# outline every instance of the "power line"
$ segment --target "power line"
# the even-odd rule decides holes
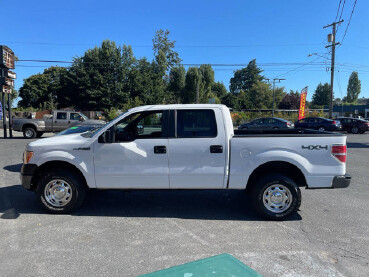
[[[79,64],[97,64],[108,65],[112,65],[111,63],[103,62],[75,61],[53,60],[30,59],[20,59],[16,61],[19,62],[27,62],[48,63],[65,63],[70,64],[74,63]],[[179,65],[188,66],[200,66],[204,64],[208,64],[212,66],[246,66],[249,64],[247,63],[238,63],[240,64],[234,63],[183,63]],[[286,62],[276,63],[278,62],[264,63],[258,63],[258,66],[267,66],[300,65],[304,65],[313,63],[316,59],[312,61],[307,63],[305,62],[289,62],[291,63]],[[320,63],[315,63],[315,65],[325,65],[325,61]]]
[[[325,44],[320,42],[321,43],[305,43],[287,44],[283,43],[269,44],[250,44],[228,45],[176,45],[175,48],[233,48],[256,47],[276,47],[281,46],[279,47],[292,46],[305,46],[320,45]],[[65,43],[43,42],[37,42],[17,41],[2,41],[0,44],[25,44],[42,45],[65,46],[79,46],[77,45],[84,46],[92,46],[91,44],[75,43]],[[154,46],[150,45],[131,45],[127,44],[132,47],[143,48],[151,48]]]
[[[315,61],[319,59],[321,59],[321,57],[317,57],[317,58],[311,61],[300,66],[290,70],[282,74],[278,75],[273,78],[275,78],[286,75],[287,74],[294,71],[298,70],[298,69],[310,64]]]
[[[351,13],[347,26],[342,39],[341,41],[341,45],[343,42],[345,37],[351,21],[353,13],[354,13],[355,8],[357,1],[358,0],[355,0],[352,11],[351,12]]]
[[[344,0],[343,3],[340,17],[338,20],[339,21],[341,21],[342,17],[343,9],[345,8],[346,0]]]
[[[339,3],[337,12],[336,17],[334,21],[336,21],[340,10],[340,7],[342,0],[340,0]]]
[[[340,16],[338,20],[339,21],[341,21],[343,12],[345,6],[346,0],[344,0],[342,7]],[[340,23],[339,25],[338,23],[337,28],[334,34],[332,35],[336,36],[337,33],[340,26]],[[336,19],[335,21],[337,21]]]

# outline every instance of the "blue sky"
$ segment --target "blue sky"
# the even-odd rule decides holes
[[[254,58],[264,71],[264,75],[269,78],[277,77],[287,79],[281,83],[286,89],[300,90],[309,85],[308,100],[319,82],[330,82],[330,72],[325,71],[330,65],[327,53],[327,35],[332,28],[323,29],[324,26],[334,21],[340,0],[308,1],[267,0],[249,1],[198,1],[189,0],[183,1],[114,1],[110,0],[100,1],[70,1],[17,1],[0,1],[2,9],[2,27],[0,43],[8,45],[20,59],[65,60],[69,61],[73,57],[83,55],[84,51],[99,44],[105,39],[113,40],[120,45],[127,44],[132,45],[135,56],[153,58],[152,47],[152,38],[157,29],[169,29],[171,33],[170,38],[176,40],[177,50],[184,63],[237,64],[246,64]],[[345,96],[349,74],[357,69],[362,85],[361,97],[369,97],[369,15],[369,1],[358,0],[351,22],[342,46],[337,48],[336,57],[335,97]],[[18,62],[15,70],[18,76],[15,83],[17,89],[21,86],[24,78],[42,71],[47,64]],[[214,67],[216,80],[223,81],[227,89],[234,70],[242,67],[230,66],[228,67]],[[337,41],[341,41],[349,19],[355,0],[346,0],[342,16],[345,21],[339,28],[337,34]],[[283,65],[279,63],[309,63],[298,69],[300,65]],[[317,53],[324,57],[316,56],[307,57],[312,53]],[[328,64],[315,65],[316,62]]]

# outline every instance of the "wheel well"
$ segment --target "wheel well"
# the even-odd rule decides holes
[[[80,177],[83,182],[83,185],[87,188],[88,188],[86,180],[84,176],[80,170],[75,166],[67,162],[63,161],[50,161],[52,162],[47,162],[38,167],[36,171],[33,175],[32,181],[31,182],[32,186],[32,190],[35,190],[37,185],[38,181],[43,174],[44,173],[50,170],[62,168],[62,169],[69,170],[73,172]]]
[[[37,127],[33,124],[27,123],[29,124],[25,124],[22,126],[22,130],[23,132],[26,128],[30,128],[28,127],[35,129],[33,130],[37,131]]]
[[[290,163],[282,161],[274,161],[272,162],[268,162],[261,165],[253,171],[248,180],[246,188],[248,189],[255,185],[257,180],[261,177],[266,175],[270,173],[281,173],[291,178],[296,182],[299,187],[306,187],[307,185],[305,177],[301,170],[296,166]]]

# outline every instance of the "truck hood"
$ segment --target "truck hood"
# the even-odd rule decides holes
[[[27,145],[27,150],[32,151],[42,148],[42,151],[57,150],[71,150],[75,148],[86,147],[90,147],[91,143],[93,142],[93,138],[87,138],[83,137],[79,134],[75,134],[60,136],[55,136],[48,138],[40,139],[32,142]]]

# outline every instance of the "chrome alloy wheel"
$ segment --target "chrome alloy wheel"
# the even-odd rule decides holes
[[[265,189],[264,193],[263,194],[263,203],[265,207],[265,208],[274,213],[281,213],[287,210],[290,206],[292,202],[292,195],[289,189],[283,185],[279,184],[274,184]]]
[[[55,207],[62,207],[66,205],[71,201],[72,197],[72,189],[70,185],[65,181],[63,180],[57,179],[49,182],[46,186],[44,192],[45,200],[51,205]]]
[[[29,129],[25,131],[25,136],[28,138],[32,138],[33,134],[33,131]]]

